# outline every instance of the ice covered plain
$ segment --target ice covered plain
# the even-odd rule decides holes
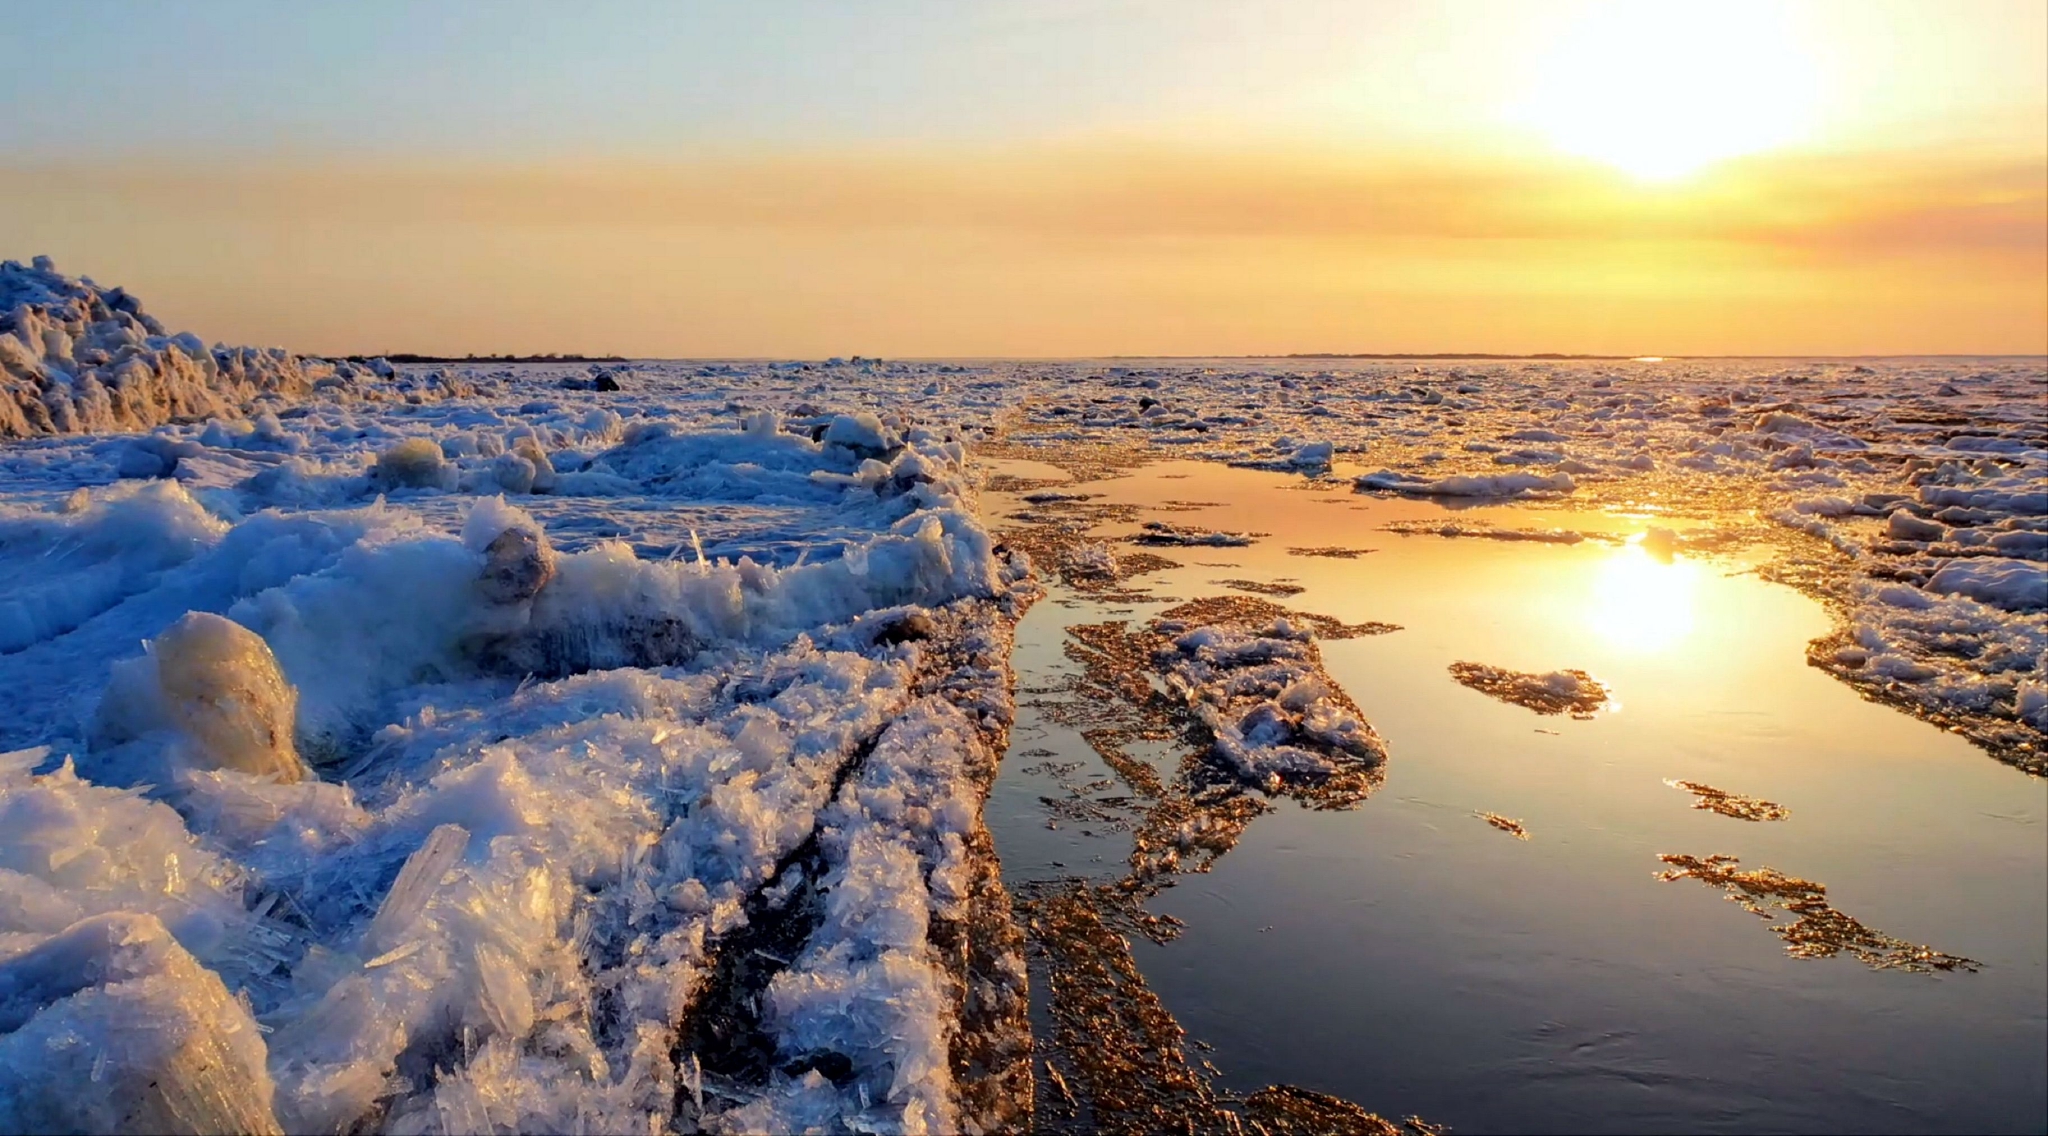
[[[1828,600],[1840,622],[1809,658],[1868,695],[1962,732],[1996,758],[2041,773],[2048,734],[2048,377],[2039,361],[1560,363],[631,363],[598,385],[584,367],[408,367],[330,362],[170,335],[120,290],[9,262],[0,276],[0,743],[0,996],[0,1129],[352,1131],[977,1130],[1011,1126],[1032,1107],[1021,944],[979,812],[1011,722],[1010,630],[1037,593],[1030,559],[1002,545],[978,506],[983,454],[1131,463],[1168,455],[1328,475],[1333,461],[1360,464],[1362,493],[1570,502],[1710,520],[1660,543],[1777,541],[1779,577]],[[1316,754],[1301,723],[1336,711],[1193,688],[1236,671],[1188,664],[1186,698],[1216,711],[1217,760],[1253,785],[1383,755],[1369,740]],[[1190,651],[1249,643],[1245,628],[1174,628]]]

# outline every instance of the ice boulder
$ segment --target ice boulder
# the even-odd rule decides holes
[[[446,462],[441,447],[433,441],[423,438],[411,438],[400,442],[378,456],[372,478],[381,488],[390,489],[453,489],[455,468]]]
[[[144,657],[117,664],[99,709],[94,733],[98,743],[119,743],[165,727],[182,737],[186,761],[201,768],[230,769],[293,783],[307,774],[292,742],[298,693],[284,678],[269,646],[261,637],[229,619],[207,612],[190,612],[161,634]]]
[[[265,1044],[246,1006],[231,995],[218,975],[200,965],[153,915],[112,913],[85,919],[0,963],[0,1058],[0,1131],[20,1132],[183,1133],[279,1134]]]
[[[1326,441],[1305,442],[1297,447],[1287,459],[1289,465],[1303,470],[1327,469],[1334,459],[1335,447],[1333,443]]]
[[[555,575],[557,558],[543,531],[526,512],[506,504],[502,498],[485,498],[473,505],[462,532],[465,546],[484,555],[485,564],[477,585],[489,603],[508,604],[532,600]]]

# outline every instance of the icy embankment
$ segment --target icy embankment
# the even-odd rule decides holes
[[[146,312],[132,293],[57,273],[49,258],[39,256],[29,267],[14,261],[0,262],[0,438],[142,430],[170,421],[241,417],[262,402],[279,409],[323,393],[360,397],[404,397],[406,392],[377,380],[388,377],[347,364],[301,359],[282,350],[207,345],[191,332],[173,334]],[[441,383],[434,395],[467,393],[457,385]]]
[[[0,1129],[423,1132],[781,1130],[815,1122],[844,1130],[952,1131],[998,1123],[1029,1105],[1021,960],[979,812],[1010,722],[1009,628],[1031,591],[976,518],[959,440],[869,414],[792,418],[753,413],[738,430],[597,422],[598,452],[562,460],[615,501],[728,516],[728,541],[753,523],[770,549],[795,536],[777,518],[851,534],[780,563],[694,554],[650,559],[619,539],[560,549],[542,518],[497,496],[512,447],[449,416],[415,445],[357,437],[358,474],[293,474],[327,510],[251,512],[280,488],[263,474],[120,483],[48,512],[10,512],[0,569],[48,594],[13,611],[0,673],[87,683],[73,699],[53,683],[40,733],[53,742],[0,760]],[[515,434],[556,469],[567,434]],[[323,443],[297,418],[274,433],[305,451]],[[80,567],[80,582],[35,572],[50,557]]]

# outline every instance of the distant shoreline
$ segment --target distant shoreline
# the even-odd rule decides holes
[[[625,357],[614,355],[591,356],[577,354],[444,356],[407,353],[390,353],[386,354],[358,354],[330,357],[355,363],[364,363],[380,358],[392,364],[479,363],[623,363],[630,361]]]

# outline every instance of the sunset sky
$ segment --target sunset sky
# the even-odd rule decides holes
[[[167,322],[222,341],[285,345],[301,351],[610,352],[640,356],[1236,354],[1335,351],[1837,354],[2048,352],[2048,5],[2043,0],[1801,3],[1400,2],[864,0],[860,3],[596,4],[48,4],[11,9],[0,27],[0,258],[52,254],[62,269],[133,289]]]

